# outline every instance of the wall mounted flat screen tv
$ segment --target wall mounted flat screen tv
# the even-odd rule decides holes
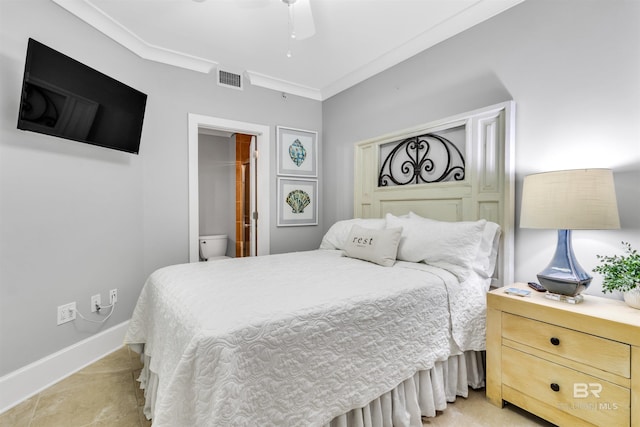
[[[36,132],[127,152],[137,154],[139,149],[147,95],[73,59],[33,39],[29,39],[26,58],[18,122],[18,129]]]

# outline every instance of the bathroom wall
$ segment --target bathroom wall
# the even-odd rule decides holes
[[[201,134],[198,139],[199,151],[198,167],[199,179],[199,209],[200,235],[224,234],[228,235],[227,256],[234,256],[235,238],[235,207],[236,203],[235,160],[235,136],[229,137]]]

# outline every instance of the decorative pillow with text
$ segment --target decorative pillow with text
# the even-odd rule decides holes
[[[375,263],[382,266],[389,267],[393,266],[395,262],[402,231],[402,227],[376,230],[361,227],[357,225],[353,225],[350,232],[344,247],[345,254],[349,257],[363,260]]]
[[[356,219],[340,220],[333,224],[324,236],[320,245],[319,249],[336,249],[343,250],[350,232],[353,225],[357,225],[369,229],[384,229],[387,221],[383,218],[354,218]]]

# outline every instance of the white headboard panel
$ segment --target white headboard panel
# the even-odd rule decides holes
[[[412,211],[421,216],[444,221],[471,221],[483,218],[498,223],[502,230],[498,263],[493,286],[501,286],[513,282],[514,187],[514,159],[515,103],[510,101],[358,143],[355,148],[354,217],[368,218],[383,217],[388,213],[402,215]],[[387,161],[380,154],[382,145],[392,142],[399,142],[412,137],[445,131],[452,128],[462,128],[464,148],[460,150],[464,160],[464,177],[459,180],[391,186],[384,185],[380,166]],[[410,164],[406,171],[411,176],[414,166]]]

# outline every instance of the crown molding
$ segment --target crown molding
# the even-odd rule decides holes
[[[321,90],[279,79],[253,71],[247,70],[246,74],[251,84],[257,86],[303,97],[321,101],[323,100]]]
[[[287,81],[249,70],[244,71],[252,85],[320,101],[323,101],[439,43],[500,13],[526,0],[506,0],[500,1],[480,0],[464,10],[428,29],[416,37],[393,49],[355,70],[346,74],[323,88],[314,88]],[[116,21],[88,0],[50,0],[142,58],[148,60],[203,73],[209,73],[220,66],[217,62],[150,44]]]
[[[510,0],[498,2],[490,0],[480,0],[471,6],[432,27],[405,43],[387,52],[365,65],[322,88],[322,100],[325,100],[371,77],[404,61],[431,47],[503,12],[525,1],[526,0]]]
[[[189,55],[150,44],[116,21],[88,0],[50,0],[140,57],[144,59],[182,68],[203,73],[209,73],[219,66],[217,62]],[[319,90],[272,77],[252,71],[246,71],[247,75],[251,84],[269,89],[287,93],[316,100],[321,100],[321,95]]]
[[[167,49],[148,43],[113,19],[100,9],[87,0],[50,0],[58,5],[140,57],[144,59],[204,73],[208,73],[218,66],[217,62]]]

